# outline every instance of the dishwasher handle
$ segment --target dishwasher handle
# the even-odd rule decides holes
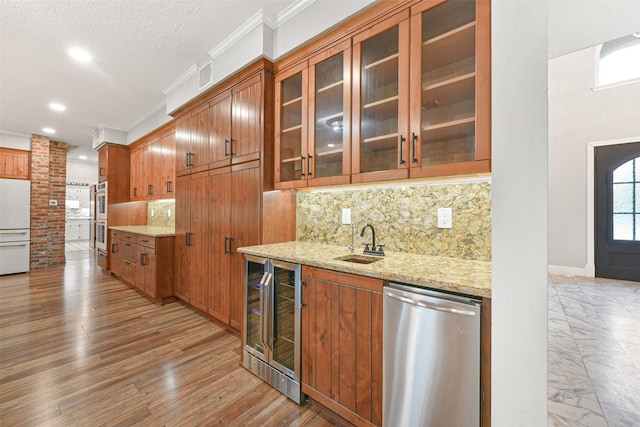
[[[393,299],[399,300],[399,301],[419,307],[438,311],[461,315],[466,316],[475,316],[477,313],[471,310],[467,310],[447,304],[445,300],[441,303],[435,303],[428,301],[420,299],[412,298],[404,296],[388,291],[384,294]]]

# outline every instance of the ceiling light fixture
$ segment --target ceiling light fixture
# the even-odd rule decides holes
[[[87,156],[83,155],[79,155],[78,158],[82,160],[87,160]]]
[[[92,58],[90,54],[83,50],[75,48],[70,48],[68,51],[69,55],[73,58],[80,62],[90,62]]]
[[[63,105],[58,103],[52,103],[48,106],[52,109],[58,111],[65,111],[66,109],[67,108]]]
[[[54,134],[55,132],[56,131],[52,128],[46,127],[41,130],[44,132],[50,134]]]

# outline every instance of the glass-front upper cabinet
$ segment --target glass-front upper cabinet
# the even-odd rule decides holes
[[[306,186],[307,138],[307,64],[303,63],[293,69],[281,74],[276,77],[276,92],[275,96],[276,108],[275,114],[276,130],[275,171],[275,186],[280,189],[301,187]]]
[[[436,4],[432,1],[420,2],[412,11],[412,30],[411,133],[410,138],[411,160],[411,177],[420,177],[483,172],[489,172],[490,144],[490,55],[489,1],[450,0]]]
[[[409,18],[408,13],[400,13],[355,36],[353,50],[353,71],[354,75],[353,90],[353,140],[354,144],[352,170],[352,182],[404,178],[408,177],[408,140],[409,54]]]
[[[351,113],[350,85],[351,67],[351,52],[350,41],[346,41],[327,50],[311,59],[309,69],[310,96],[309,105],[309,142],[308,155],[309,165],[307,177],[310,185],[325,185],[344,184],[350,182],[351,163],[350,127]]]
[[[278,75],[276,79],[276,113],[275,188],[282,189],[319,185],[345,184],[350,182],[351,162],[350,128],[351,114],[351,41],[347,40],[324,50],[319,54],[299,65]]]

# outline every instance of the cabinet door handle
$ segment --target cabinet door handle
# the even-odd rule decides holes
[[[229,255],[233,255],[233,238],[230,237],[228,238],[229,242],[229,249],[228,253]]]
[[[192,246],[191,241],[191,234],[193,233],[187,232],[185,235],[185,243],[188,247]]]
[[[145,253],[141,253],[140,256],[140,264],[141,266],[145,266],[146,264],[146,255]]]
[[[137,189],[138,191],[137,187],[134,187],[133,190],[133,196],[136,197],[138,196]]]
[[[310,154],[308,154],[307,159],[307,175],[310,176],[312,175],[311,163],[312,155]]]
[[[226,138],[225,137],[224,143],[225,141],[224,152],[225,157],[229,157],[228,145],[230,144],[230,140]]]
[[[400,146],[399,150],[400,154],[400,159],[399,163],[402,164],[406,163],[406,162],[403,157],[403,145],[406,140],[406,138],[401,134],[399,138]]]
[[[148,187],[148,195],[152,195],[153,193],[153,185],[149,184]]]
[[[227,248],[228,248],[227,243],[229,238],[227,237],[225,237],[224,240],[224,254],[228,254],[229,252]]]
[[[231,138],[229,140],[229,154],[232,158],[235,154],[233,150],[233,144],[234,140],[235,139]]]
[[[167,193],[172,193],[173,191],[173,182],[171,181],[167,181]]]
[[[104,170],[103,166],[102,168],[101,166],[99,169],[99,174],[100,176],[104,176],[105,175]]]
[[[412,133],[411,142],[411,148],[412,154],[411,152],[412,158],[412,163],[416,163],[418,160],[416,156],[416,152],[415,145],[417,138],[418,137],[416,133]]]
[[[305,176],[304,167],[304,163],[305,157],[303,156],[301,156],[301,165],[300,163],[301,169],[301,177],[303,177]]]
[[[112,253],[116,253],[115,246],[116,248],[116,245],[112,243],[111,247],[111,251]]]

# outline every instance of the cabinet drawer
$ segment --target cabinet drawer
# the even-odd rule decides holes
[[[123,241],[122,246],[122,250],[121,254],[122,258],[131,261],[135,263],[136,259],[136,246],[134,242],[131,242]]]
[[[136,241],[136,235],[132,233],[123,232],[121,237],[124,242],[130,242],[135,243]]]
[[[156,244],[156,239],[153,237],[151,237],[143,235],[136,235],[136,244],[144,246],[150,248],[155,248]]]
[[[115,230],[111,230],[111,235],[112,239],[121,239],[123,233],[121,231]]]

